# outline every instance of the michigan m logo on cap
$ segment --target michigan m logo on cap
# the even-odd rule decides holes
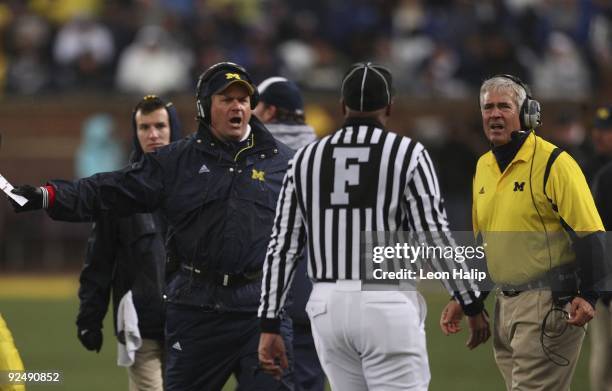
[[[237,73],[226,73],[225,75],[226,79],[234,79],[241,80],[241,78],[239,74]]]

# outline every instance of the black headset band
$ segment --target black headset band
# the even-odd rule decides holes
[[[530,89],[519,77],[509,74],[497,74],[488,79],[499,78],[504,78],[510,80],[519,86],[525,91],[527,98],[532,99],[533,99],[531,93]]]

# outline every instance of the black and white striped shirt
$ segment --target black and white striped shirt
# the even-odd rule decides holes
[[[316,281],[334,281],[340,279],[361,280],[365,278],[360,262],[361,233],[371,231],[399,231],[406,229],[415,232],[443,231],[442,244],[453,243],[448,231],[448,225],[437,179],[431,159],[422,144],[382,129],[376,121],[360,119],[359,121],[348,121],[345,126],[334,133],[299,150],[294,157],[285,176],[277,205],[276,216],[264,266],[261,303],[258,315],[264,319],[277,319],[283,304],[296,268],[296,260],[307,243],[309,256],[308,275]],[[472,303],[479,294],[477,286],[473,282],[445,281],[443,285],[465,305]]]

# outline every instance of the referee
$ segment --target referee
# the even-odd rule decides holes
[[[341,89],[344,125],[331,135],[300,149],[296,154],[284,180],[277,206],[277,213],[265,263],[259,312],[262,332],[259,348],[260,367],[278,377],[287,365],[283,340],[279,335],[280,313],[297,266],[296,261],[307,243],[309,254],[308,274],[315,284],[307,306],[319,359],[334,390],[426,390],[430,379],[424,332],[425,305],[422,297],[417,291],[363,291],[361,283],[366,277],[360,264],[361,233],[379,231],[394,232],[408,226],[412,232],[449,231],[438,183],[429,155],[420,143],[385,130],[393,103],[392,78],[389,70],[371,63],[359,63],[352,66],[344,77]],[[470,279],[463,282],[443,281],[470,319],[471,348],[485,341],[489,338],[489,328],[477,287]]]

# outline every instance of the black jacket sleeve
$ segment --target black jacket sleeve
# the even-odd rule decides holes
[[[596,176],[593,183],[593,197],[606,231],[612,231],[612,163],[609,164],[599,171]]]
[[[594,307],[597,300],[602,293],[609,290],[611,268],[605,258],[605,232],[596,232],[575,240],[574,245],[578,267],[579,285],[580,295],[588,301]]]
[[[56,220],[69,221],[94,221],[102,214],[109,211],[118,216],[126,216],[136,213],[152,212],[159,207],[164,197],[164,171],[158,157],[153,153],[145,155],[143,159],[121,170],[96,174],[92,176],[75,181],[55,180],[49,182],[55,189],[55,197],[52,205],[47,211],[50,217]]]
[[[101,329],[109,304],[112,283],[115,270],[116,250],[116,244],[115,233],[117,228],[116,219],[108,215],[104,215],[94,223],[88,242],[85,263],[80,275],[80,285],[78,294],[80,303],[76,324],[80,329]]]
[[[490,278],[486,260],[486,258],[478,259],[465,260],[465,266],[469,268],[469,270],[474,270],[485,273],[486,278],[483,280],[474,279],[474,283],[478,288],[480,294],[477,298],[473,291],[469,291],[469,294],[474,298],[470,304],[462,306],[464,313],[468,316],[473,316],[478,314],[484,310],[484,303],[490,292],[494,288],[494,284]],[[473,246],[482,247],[483,245],[483,239],[481,234],[479,232]],[[456,292],[452,297],[460,303],[457,297]]]
[[[603,167],[597,174],[594,180],[592,192],[595,202],[605,228],[608,232],[612,231],[612,162]],[[604,269],[597,287],[604,302],[609,302],[612,297],[612,238],[607,233],[605,238]]]

